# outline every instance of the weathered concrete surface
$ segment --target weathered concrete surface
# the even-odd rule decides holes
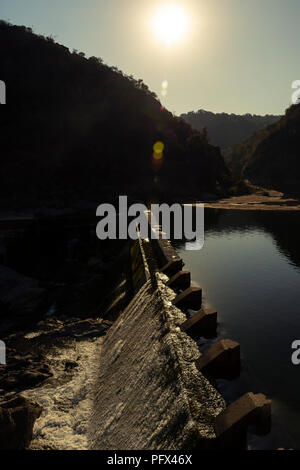
[[[247,428],[254,425],[256,434],[261,435],[265,435],[269,433],[271,428],[271,400],[267,399],[264,394],[254,394],[251,392],[244,395],[230,405],[216,418],[215,428],[220,447],[225,449],[244,448],[246,447],[247,439]]]
[[[240,373],[240,344],[229,339],[223,339],[212,345],[196,362],[196,367],[202,372],[207,375],[217,378],[232,379],[238,377]]]
[[[226,408],[222,398],[195,366],[195,360],[199,355],[196,343],[180,330],[180,326],[185,319],[185,315],[171,303],[175,293],[161,282],[161,274],[156,274],[157,286],[150,280],[145,284],[113,325],[104,339],[99,356],[99,375],[97,379],[93,414],[89,434],[90,449],[126,450],[161,449],[176,450],[208,447],[215,435],[214,427],[215,417]]]
[[[183,266],[183,261],[180,259],[175,259],[170,261],[161,268],[161,272],[165,274],[170,277],[174,276],[177,273],[182,270]]]
[[[217,322],[217,314],[216,310],[212,309],[201,309],[190,318],[184,322],[181,326],[182,331],[184,331],[188,334],[197,336],[212,337],[216,336]]]
[[[180,271],[171,277],[167,283],[167,286],[173,289],[178,289],[185,290],[189,288],[191,283],[191,275],[189,271]]]
[[[132,284],[133,292],[136,294],[141,287],[150,277],[150,275],[145,255],[143,247],[142,240],[139,238],[131,247],[130,252],[131,264]]]
[[[191,287],[177,295],[173,302],[175,306],[179,308],[183,308],[195,310],[199,310],[201,308],[202,300],[202,289],[197,287]]]
[[[182,270],[184,264],[183,261],[173,247],[169,240],[160,238],[158,239],[153,239],[152,244],[154,251],[158,264],[158,266],[163,273],[170,277],[174,276],[178,272]]]
[[[152,242],[160,267],[164,266],[168,263],[174,261],[181,261],[182,263],[181,268],[183,264],[183,262],[178,254],[170,242],[171,241],[161,238],[157,238],[159,239],[153,239]]]

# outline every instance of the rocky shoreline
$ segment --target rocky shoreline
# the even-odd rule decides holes
[[[230,197],[213,201],[198,201],[198,203],[204,203],[206,208],[232,210],[244,210],[267,211],[300,211],[300,201],[297,197],[285,195],[285,194],[274,190],[268,191],[267,190],[256,193],[247,195]]]
[[[63,422],[68,422],[69,407],[62,404],[68,402],[72,394],[77,407],[87,400],[89,367],[87,363],[95,356],[95,349],[113,322],[114,309],[119,309],[126,300],[127,290],[126,277],[127,261],[129,250],[125,243],[119,247],[106,247],[95,250],[93,243],[88,253],[77,239],[73,250],[67,249],[55,273],[49,273],[47,263],[40,279],[20,272],[11,267],[0,263],[0,339],[4,342],[6,351],[6,365],[0,365],[0,449],[23,449],[30,448],[31,439],[33,448],[44,449],[64,448],[59,437],[52,439],[51,420],[55,420],[59,435],[65,435],[64,439],[70,448],[85,448],[84,432],[76,431],[79,422],[69,426],[63,430],[59,429]],[[56,417],[63,412],[65,416]],[[67,248],[71,244],[66,240]]]

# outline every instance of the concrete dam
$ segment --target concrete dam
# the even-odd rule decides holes
[[[169,241],[160,239],[151,242],[139,240],[131,247],[131,265],[132,287],[135,294],[128,306],[120,314],[106,335],[99,354],[99,367],[96,384],[96,391],[89,435],[90,448],[100,450],[134,450],[139,449],[162,450],[247,448],[247,426],[254,426],[258,434],[268,433],[271,423],[271,405],[264,395],[248,393],[226,407],[225,401],[209,381],[210,377],[234,378],[240,371],[240,348],[238,343],[230,340],[219,341],[201,356],[195,341],[192,337],[196,335],[210,335],[216,329],[217,313],[212,310],[201,310],[202,293],[200,288],[190,287],[190,273],[182,271],[183,263]],[[187,318],[187,309],[192,309],[195,313]]]
[[[116,287],[109,292],[109,301],[100,318],[94,314],[89,317],[67,318],[64,309],[61,317],[52,316],[53,305],[32,331],[28,329],[23,338],[13,333],[13,348],[20,345],[25,348],[26,358],[21,358],[14,353],[13,360],[8,356],[8,373],[4,369],[2,382],[9,385],[8,402],[0,405],[0,412],[13,414],[16,403],[28,408],[28,438],[15,445],[38,449],[144,450],[174,450],[247,449],[247,430],[262,435],[268,434],[271,426],[271,402],[262,394],[247,393],[228,404],[217,389],[215,380],[220,378],[234,382],[240,371],[240,344],[230,339],[217,340],[217,311],[202,308],[202,289],[192,285],[190,272],[183,270],[183,262],[168,240],[144,240],[139,239],[128,247],[127,242],[123,247],[126,272],[123,278],[116,279]],[[211,346],[201,354],[196,341],[199,337],[215,339]],[[35,348],[46,356],[46,369],[30,351]],[[96,276],[92,286],[84,286],[89,289],[86,298],[92,291],[97,303],[99,295],[95,291],[98,281]],[[17,369],[25,361],[32,370],[19,373]],[[20,378],[24,383],[26,377],[26,382],[19,398],[14,398],[19,391]],[[44,382],[40,385],[32,382],[41,376]],[[119,271],[118,264],[110,273],[114,276]],[[13,282],[23,284],[23,280],[15,277]],[[92,221],[86,221],[88,230],[92,227]],[[12,349],[9,336],[8,351]],[[35,404],[39,407],[36,411],[31,409]],[[73,287],[69,294],[74,297]],[[17,424],[12,430],[16,434]],[[71,225],[78,224],[72,220]]]

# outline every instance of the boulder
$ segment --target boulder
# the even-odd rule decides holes
[[[15,351],[8,349],[7,365],[0,366],[0,388],[6,391],[18,391],[33,387],[41,383],[52,376],[48,365],[43,363],[41,357],[29,354],[20,355],[15,353]]]
[[[4,337],[5,333],[19,331],[22,327],[37,319],[42,317],[46,307],[44,304],[46,290],[41,288],[37,280],[24,276],[11,269],[4,266],[0,266],[0,336]]]
[[[28,448],[33,436],[33,427],[36,420],[40,415],[43,409],[38,405],[29,401],[20,395],[8,401],[4,402],[0,402],[0,450],[22,450]]]
[[[91,275],[89,279],[79,283],[73,284],[68,284],[59,289],[57,292],[55,300],[56,312],[57,315],[76,315],[80,314],[84,311],[89,311],[97,308],[103,297],[104,293],[104,275]]]

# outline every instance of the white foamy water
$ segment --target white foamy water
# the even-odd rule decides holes
[[[87,434],[93,399],[94,380],[98,366],[99,349],[102,342],[102,338],[77,342],[73,341],[68,343],[64,349],[54,348],[47,356],[54,377],[38,388],[27,390],[21,394],[44,407],[40,418],[35,423],[33,440],[30,449],[82,450],[88,449]],[[65,363],[70,362],[77,362],[77,367],[65,370]]]

